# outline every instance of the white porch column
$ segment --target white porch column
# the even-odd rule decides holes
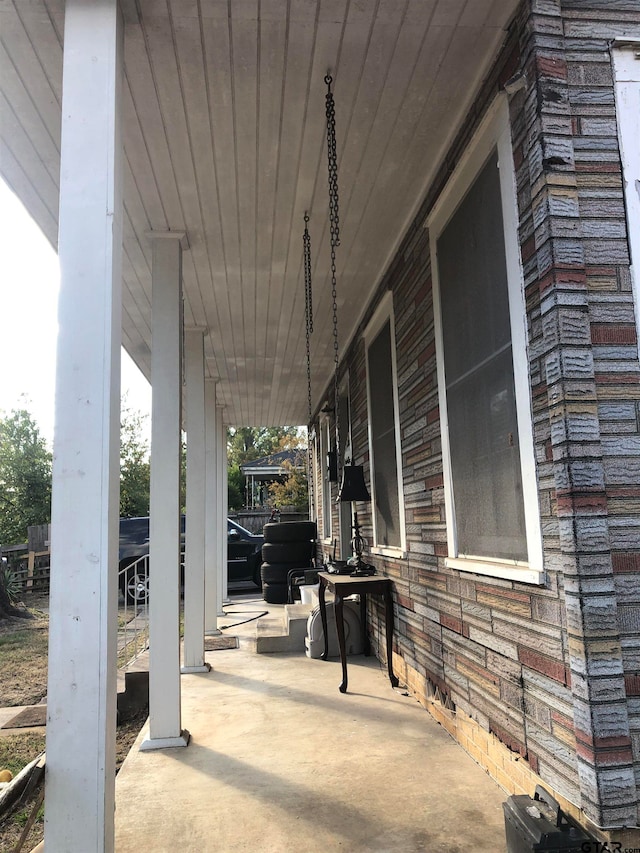
[[[223,589],[222,600],[225,604],[229,602],[228,587],[228,571],[227,567],[228,559],[228,524],[227,520],[228,514],[228,463],[227,440],[227,427],[222,419],[221,427],[222,433],[222,467],[221,471],[222,489],[223,512],[224,534],[222,538],[223,557],[222,564],[223,569],[222,571]]]
[[[211,667],[204,660],[205,598],[205,527],[206,473],[204,354],[204,329],[185,329],[186,426],[187,430],[186,537],[184,594],[184,636],[182,673],[209,671]]]
[[[205,385],[206,454],[205,542],[205,634],[212,635],[221,633],[217,628],[218,610],[218,589],[217,570],[219,534],[218,501],[218,476],[217,453],[218,435],[216,397],[216,380],[206,380]]]
[[[122,24],[116,0],[102,0],[98,3],[67,0],[64,37],[59,229],[60,289],[54,440],[51,560],[45,838],[48,851],[113,851],[114,827],[119,450],[122,216],[120,106],[122,46]]]
[[[224,407],[217,406],[216,420],[217,428],[216,453],[218,474],[217,481],[217,530],[218,534],[217,565],[218,615],[223,616],[222,604],[226,601],[227,577],[227,549],[228,529],[225,498],[224,494],[225,484],[224,472],[226,465],[226,429],[223,418]]]
[[[152,275],[152,395],[149,578],[149,734],[140,746],[142,750],[188,745],[189,733],[181,728],[180,674],[179,644],[180,480],[182,309],[182,272],[181,268],[183,232],[155,232],[150,234],[153,248]]]

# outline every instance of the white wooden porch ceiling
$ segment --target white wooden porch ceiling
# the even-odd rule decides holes
[[[125,201],[123,343],[136,362],[149,377],[151,334],[151,255],[146,231],[186,230],[191,248],[184,256],[185,322],[209,328],[205,341],[208,374],[220,379],[218,394],[228,422],[237,425],[299,424],[307,421],[302,235],[304,211],[309,210],[314,274],[315,329],[312,338],[313,397],[317,403],[332,373],[324,77],[329,69],[334,78],[339,169],[341,242],[338,252],[339,343],[342,351],[406,228],[499,47],[518,0],[122,0],[125,25],[124,140],[125,144]],[[56,247],[64,0],[0,0],[0,171]]]

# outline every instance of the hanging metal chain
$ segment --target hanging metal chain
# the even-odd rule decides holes
[[[308,228],[309,217],[306,211],[304,217],[305,227],[303,237],[304,261],[305,297],[305,312],[308,334],[313,333],[313,313],[312,290],[311,259],[311,243]]]
[[[313,415],[312,408],[311,381],[310,339],[313,329],[312,278],[311,273],[311,243],[308,228],[309,217],[306,211],[304,217],[305,225],[303,239],[304,272],[305,286],[305,310],[306,332],[306,358],[308,401],[307,449],[308,455],[308,483],[310,506],[314,508],[313,456],[309,432]]]
[[[333,81],[331,75],[327,74],[323,80],[327,86],[326,103],[328,174],[331,262],[334,364],[334,407],[336,442],[336,449],[338,456],[338,468],[340,464],[340,446],[338,406],[339,358],[337,314],[336,255],[336,248],[340,245],[339,226],[339,206],[335,108],[334,100],[331,87]]]

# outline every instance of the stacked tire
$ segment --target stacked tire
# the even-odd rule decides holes
[[[263,597],[267,603],[284,604],[288,599],[288,574],[291,570],[309,568],[312,564],[317,534],[316,522],[306,521],[290,521],[292,522],[268,523],[264,526],[264,543],[262,547],[262,559],[261,574]]]

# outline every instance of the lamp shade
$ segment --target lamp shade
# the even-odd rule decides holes
[[[343,477],[337,500],[341,502],[370,501],[371,499],[364,478],[364,473],[363,466],[353,465],[345,465],[343,471]]]

